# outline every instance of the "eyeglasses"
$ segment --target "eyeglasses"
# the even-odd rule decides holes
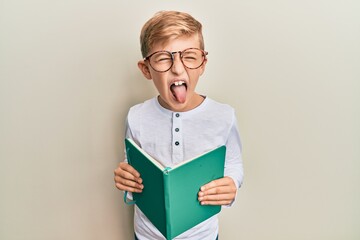
[[[166,72],[173,66],[174,62],[174,54],[179,53],[181,61],[186,68],[191,69],[196,69],[203,65],[206,59],[206,55],[208,55],[208,52],[197,48],[189,48],[182,51],[177,51],[173,52],[167,51],[159,51],[155,52],[144,58],[144,61],[149,61],[150,66],[157,72]]]

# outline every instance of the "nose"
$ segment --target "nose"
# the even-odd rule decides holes
[[[175,52],[171,53],[173,54],[173,66],[171,67],[171,71],[176,74],[180,74],[185,70],[185,66],[183,64],[181,60],[180,52]]]

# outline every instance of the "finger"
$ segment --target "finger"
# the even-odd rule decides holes
[[[124,191],[139,193],[143,192],[142,191],[142,189],[132,187],[124,185],[120,183],[117,183],[115,184],[118,189]]]
[[[221,187],[216,187],[208,189],[209,190],[199,191],[198,195],[201,197],[202,196],[210,195],[223,194],[229,194],[227,193],[235,194],[237,189],[231,186],[219,186]]]
[[[208,189],[215,188],[221,186],[228,186],[230,185],[236,187],[234,181],[233,182],[232,178],[226,176],[222,178],[214,180],[206,184],[201,187],[201,191],[204,191]]]
[[[232,201],[228,200],[223,200],[219,201],[201,201],[200,204],[203,205],[228,205],[232,203]]]
[[[115,169],[114,174],[115,176],[119,176],[123,178],[129,179],[137,182],[141,184],[142,183],[142,179],[140,178],[140,174],[132,167],[128,164],[126,163],[121,163],[117,169]]]
[[[134,176],[132,173],[121,170],[117,171],[115,169],[115,179],[121,178],[131,180],[136,182],[140,184],[142,183],[142,179],[139,177]]]
[[[139,176],[140,178],[140,173],[134,168],[130,165],[127,163],[124,162],[119,164],[119,168],[123,170],[132,174],[133,175],[138,178]]]
[[[237,190],[235,185],[231,178],[229,182],[229,179],[223,178],[224,179],[219,179],[219,181],[215,180],[211,182],[202,188],[201,189],[198,194],[198,199],[202,205],[227,205],[231,203],[235,198]]]
[[[201,201],[221,201],[225,200],[223,201],[233,200],[235,196],[235,195],[230,193],[228,194],[224,194],[210,195],[202,196],[198,197],[198,200]]]
[[[137,182],[129,179],[123,178],[119,176],[115,176],[114,179],[116,184],[121,184],[121,185],[133,188],[142,189],[144,188],[143,184]]]
[[[214,180],[202,186],[200,189],[202,192],[206,191],[208,189],[214,188],[218,186],[218,184],[217,180]]]
[[[123,162],[119,163],[119,165],[117,169],[114,170],[121,171],[125,171],[130,173],[136,177],[140,177],[140,173],[134,168],[129,164],[126,162]]]
[[[198,198],[202,206],[203,205],[227,205],[231,203],[234,200],[235,196],[234,194],[220,194],[216,195],[209,195],[202,197],[200,197]]]

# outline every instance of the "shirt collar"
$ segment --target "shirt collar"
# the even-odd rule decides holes
[[[153,100],[154,103],[156,108],[164,114],[170,117],[175,113],[179,113],[182,117],[192,116],[190,115],[196,114],[202,111],[208,103],[210,101],[212,101],[209,98],[204,95],[200,95],[204,97],[204,101],[198,106],[195,108],[188,111],[182,112],[175,112],[171,110],[167,109],[160,105],[159,100],[158,102],[158,97],[154,97]]]

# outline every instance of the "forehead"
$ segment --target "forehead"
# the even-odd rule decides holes
[[[181,51],[187,48],[200,48],[200,43],[199,38],[197,34],[193,34],[195,35],[176,37],[177,38],[166,40],[168,41],[159,42],[153,45],[154,46],[150,49],[150,53],[163,50],[172,51]]]

